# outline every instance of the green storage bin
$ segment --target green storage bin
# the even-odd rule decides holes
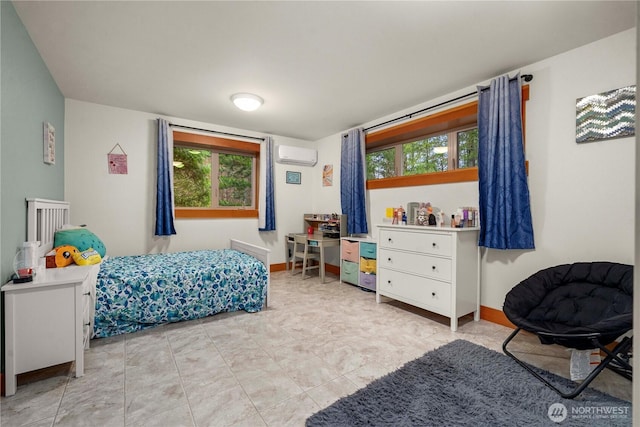
[[[341,266],[341,274],[340,272],[341,281],[350,283],[354,284],[358,284],[359,271],[359,267],[358,263],[354,263],[349,261],[344,261],[343,259]]]

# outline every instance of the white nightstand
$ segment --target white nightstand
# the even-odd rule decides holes
[[[6,379],[5,390],[7,397],[16,393],[16,375],[23,373],[75,360],[75,376],[80,378],[84,374],[83,343],[83,306],[87,296],[83,295],[83,283],[87,282],[91,268],[85,267],[47,269],[36,275],[33,282],[19,284],[7,283],[1,289],[5,296],[5,374]]]

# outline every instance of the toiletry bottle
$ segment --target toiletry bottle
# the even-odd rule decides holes
[[[455,219],[455,215],[452,214],[451,217],[451,228],[455,228],[456,226]]]

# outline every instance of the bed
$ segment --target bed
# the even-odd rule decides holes
[[[89,267],[71,266],[63,268],[90,268],[86,284],[94,299],[87,315],[88,330],[91,337],[101,338],[146,329],[160,324],[200,318],[223,312],[242,310],[256,312],[266,307],[269,297],[270,274],[269,270],[270,250],[237,240],[231,239],[228,249],[205,250],[173,253],[107,257],[98,265]],[[39,199],[27,199],[28,213],[28,241],[40,241],[40,257],[53,248],[55,232],[70,221],[68,202]]]

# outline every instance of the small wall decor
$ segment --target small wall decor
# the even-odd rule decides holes
[[[332,186],[333,180],[333,165],[328,164],[323,166],[322,177],[322,185],[325,186]]]
[[[579,143],[633,136],[635,132],[635,121],[636,85],[625,87],[577,99],[576,105],[576,142]]]
[[[118,142],[108,154],[108,166],[109,174],[128,174],[127,161],[127,155]],[[123,153],[112,153],[117,147]]]
[[[55,129],[50,123],[44,122],[43,131],[43,159],[44,163],[53,165],[55,162]]]
[[[289,184],[301,184],[301,172],[290,171],[286,171],[286,183]]]

